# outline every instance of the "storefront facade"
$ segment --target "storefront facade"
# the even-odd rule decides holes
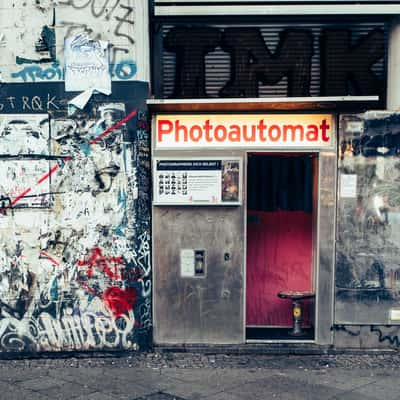
[[[308,343],[339,348],[398,346],[400,304],[398,300],[396,256],[399,230],[397,192],[397,138],[400,119],[394,110],[397,96],[395,89],[397,32],[394,17],[400,6],[397,2],[387,2],[379,8],[375,2],[344,2],[340,11],[325,1],[311,6],[291,1],[279,6],[265,0],[246,7],[240,2],[228,5],[223,2],[155,2],[153,25],[154,94],[156,98],[148,102],[152,117],[153,198],[152,212],[154,343],[163,345],[273,343]]]

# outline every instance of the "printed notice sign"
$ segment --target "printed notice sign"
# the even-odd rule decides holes
[[[182,249],[180,253],[181,275],[183,277],[194,277],[195,275],[195,253],[193,249]]]
[[[240,204],[240,181],[241,159],[237,158],[221,159],[156,159],[154,167],[154,204],[199,205],[233,205]]]
[[[341,198],[356,198],[357,192],[357,175],[355,174],[343,174],[341,175],[340,186],[340,194]]]

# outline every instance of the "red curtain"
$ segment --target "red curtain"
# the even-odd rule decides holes
[[[246,278],[247,282],[246,321],[247,325],[292,326],[291,301],[281,299],[277,297],[278,292],[285,290],[308,291],[312,289],[312,214],[304,211],[285,211],[279,210],[274,212],[248,211],[247,244],[247,267]],[[305,303],[304,322],[309,326],[310,312],[310,303]]]

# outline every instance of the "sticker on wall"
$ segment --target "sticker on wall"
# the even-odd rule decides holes
[[[159,205],[165,204],[188,205],[238,205],[241,201],[241,165],[242,163],[240,158],[226,158],[180,159],[159,159],[154,160],[154,204]]]
[[[195,275],[195,253],[193,249],[181,249],[180,255],[181,275],[183,277],[194,277]]]
[[[398,308],[393,308],[389,310],[389,320],[392,321],[400,321],[400,309]]]
[[[357,192],[357,175],[355,174],[342,174],[340,177],[340,194],[341,198],[356,198]]]

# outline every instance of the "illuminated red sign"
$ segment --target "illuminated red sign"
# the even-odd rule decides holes
[[[264,148],[275,147],[297,147],[316,148],[331,147],[333,134],[333,119],[331,114],[311,114],[307,115],[293,114],[288,115],[276,114],[268,115],[256,114],[226,115],[157,115],[156,120],[156,148],[179,148],[220,147],[260,147]]]

